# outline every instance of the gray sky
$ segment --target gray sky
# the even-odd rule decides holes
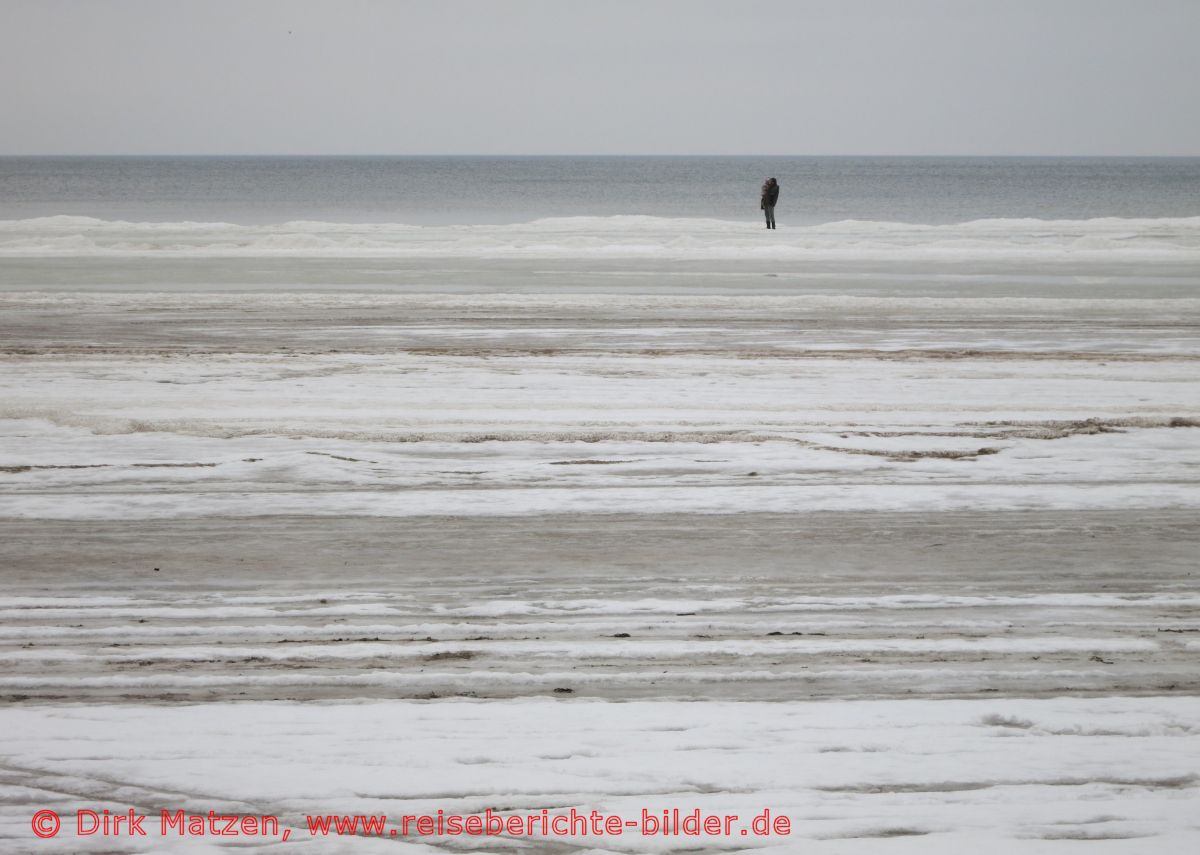
[[[376,153],[421,154],[511,153],[882,154],[1200,154],[1200,0],[557,0],[0,0],[0,153]]]

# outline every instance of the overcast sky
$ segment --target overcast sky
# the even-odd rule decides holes
[[[571,153],[790,154],[1200,154],[1200,0],[500,0],[0,0],[0,153],[275,153],[516,154]]]

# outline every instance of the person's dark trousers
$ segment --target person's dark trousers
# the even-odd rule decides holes
[[[775,229],[774,205],[769,205],[764,208],[767,228]]]

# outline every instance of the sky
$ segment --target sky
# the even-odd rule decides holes
[[[0,0],[0,154],[563,154],[1200,155],[1200,0],[593,0]]]

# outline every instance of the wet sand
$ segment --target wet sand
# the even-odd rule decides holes
[[[578,697],[769,700],[1190,693],[1200,688],[1192,642],[1200,637],[1196,590],[1200,527],[1188,512],[1128,512],[886,514],[551,516],[503,520],[484,518],[267,518],[117,522],[11,521],[0,524],[8,548],[0,688],[6,701],[174,701],[547,696],[565,688]]]

